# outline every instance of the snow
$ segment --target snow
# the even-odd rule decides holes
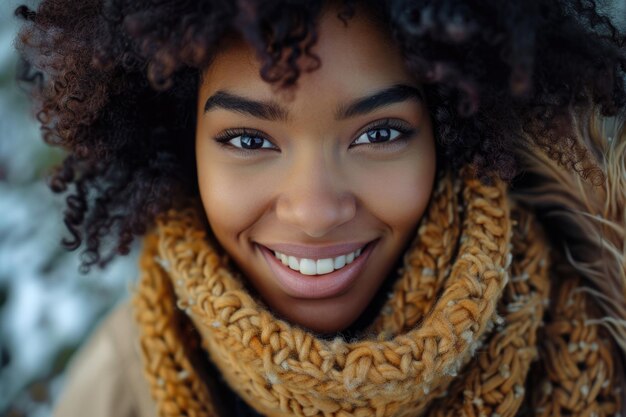
[[[43,144],[37,125],[29,113],[29,106],[26,98],[13,82],[17,56],[12,44],[18,22],[11,13],[20,2],[16,0],[5,0],[0,3],[0,346],[3,353],[0,365],[0,415],[11,412],[15,414],[42,417],[50,415],[51,404],[62,389],[63,381],[62,371],[67,361],[66,357],[82,343],[97,324],[98,320],[117,302],[128,295],[127,287],[137,275],[136,260],[136,249],[128,256],[115,261],[104,271],[95,270],[89,275],[78,274],[79,261],[77,252],[68,252],[60,246],[60,241],[67,233],[62,222],[63,198],[52,193],[45,184],[44,175],[63,155]]]

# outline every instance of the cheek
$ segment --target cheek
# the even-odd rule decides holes
[[[261,170],[229,163],[202,149],[197,149],[198,180],[202,202],[210,225],[219,240],[236,238],[242,232],[255,223],[263,214],[271,201],[272,189],[271,173]]]
[[[434,148],[402,160],[370,166],[362,172],[361,177],[366,187],[361,189],[361,198],[363,203],[371,213],[397,233],[403,235],[411,232],[413,228],[421,218],[430,199],[436,170]]]

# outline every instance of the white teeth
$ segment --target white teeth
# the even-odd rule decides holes
[[[319,274],[324,274],[332,272],[334,269],[334,260],[331,258],[327,258],[323,259],[317,260],[316,265],[316,273]]]
[[[352,263],[352,261],[362,254],[362,247],[353,252],[333,258],[326,258],[317,260],[305,258],[297,258],[293,256],[289,256],[274,250],[275,257],[281,261],[285,265],[294,270],[298,271],[304,275],[320,275],[329,273],[342,268],[348,264]]]
[[[347,256],[344,255],[334,258],[334,269],[339,269],[345,266],[346,264],[346,257]]]
[[[292,269],[299,271],[300,267],[299,268],[299,263],[298,259],[292,256],[289,256],[288,259],[288,266]]]
[[[309,259],[301,259],[299,263],[299,270],[301,274],[306,275],[316,275],[316,261]]]
[[[355,255],[354,253],[349,253],[351,254],[346,255],[346,263],[349,264],[354,261]]]

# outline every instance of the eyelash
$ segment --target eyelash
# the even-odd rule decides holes
[[[235,150],[238,152],[245,154],[253,154],[261,150],[277,150],[278,148],[271,141],[267,135],[260,131],[254,129],[244,128],[234,128],[230,129],[227,129],[214,138],[221,145]],[[273,145],[271,148],[265,147],[254,149],[249,149],[236,146],[228,142],[242,136],[246,136],[263,139]]]
[[[382,119],[368,124],[357,133],[356,138],[350,145],[350,148],[359,147],[363,147],[380,149],[384,149],[395,146],[411,137],[416,133],[416,129],[405,122],[395,119]],[[353,142],[359,139],[363,135],[375,130],[381,130],[384,129],[396,130],[399,134],[393,139],[382,142],[375,143],[353,144]]]
[[[397,145],[398,143],[407,139],[415,134],[416,130],[405,122],[394,119],[383,119],[371,123],[360,130],[355,139],[351,143],[349,148],[360,147],[383,149],[388,147]],[[223,146],[235,149],[238,152],[245,154],[253,154],[261,150],[278,150],[275,144],[273,144],[267,135],[260,131],[254,129],[242,128],[234,128],[232,129],[227,129],[214,138],[215,140]],[[387,129],[398,131],[398,135],[384,142],[355,144],[353,143],[361,137],[371,131]],[[248,136],[254,138],[259,138],[270,143],[272,147],[264,147],[253,149],[249,149],[234,145],[228,142],[242,136]]]

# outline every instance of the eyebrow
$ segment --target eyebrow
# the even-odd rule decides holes
[[[288,119],[288,111],[276,103],[271,101],[257,101],[223,91],[219,91],[207,99],[204,108],[204,114],[214,109],[220,108],[236,112],[254,117],[271,121]]]
[[[258,101],[240,96],[224,91],[218,91],[206,100],[203,113],[219,108],[270,121],[286,120],[290,117],[288,111],[277,103],[272,101]],[[359,98],[344,106],[339,107],[335,116],[336,120],[341,120],[373,112],[374,110],[411,99],[419,101],[424,100],[419,88],[403,84],[399,84],[384,89],[364,97]]]
[[[356,100],[344,107],[340,107],[337,112],[336,119],[344,119],[366,114],[378,109],[384,107],[411,99],[422,102],[424,97],[418,88],[411,86],[402,84],[398,84],[374,93],[368,96],[360,98]]]

